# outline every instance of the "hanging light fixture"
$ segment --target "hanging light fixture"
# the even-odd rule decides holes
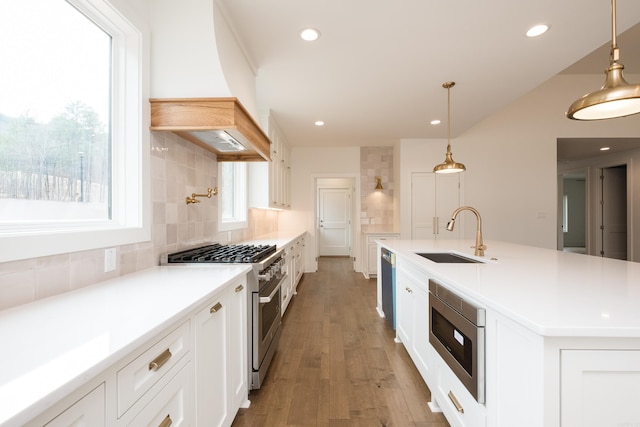
[[[612,0],[612,42],[609,67],[605,70],[606,78],[605,82],[600,90],[585,95],[571,104],[566,114],[568,118],[578,120],[593,120],[608,119],[627,116],[640,113],[640,84],[630,84],[625,81],[623,74],[624,66],[619,62],[619,50],[617,45],[616,26],[616,0]]]
[[[439,164],[434,167],[433,171],[436,173],[457,173],[462,172],[466,170],[465,164],[458,163],[453,160],[452,156],[450,140],[451,128],[450,88],[454,86],[456,82],[445,82],[442,86],[447,89],[448,97],[448,142],[446,155],[444,163]]]

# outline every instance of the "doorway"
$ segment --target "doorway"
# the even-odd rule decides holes
[[[352,233],[353,191],[354,187],[352,179],[318,179],[317,204],[318,209],[317,216],[318,256],[352,256]]]
[[[598,222],[600,231],[598,241],[599,255],[604,257],[624,260],[628,260],[627,241],[627,164],[610,167],[602,168],[600,176],[600,211],[598,217]]]

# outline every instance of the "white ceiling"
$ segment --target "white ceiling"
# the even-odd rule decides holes
[[[602,74],[608,64],[611,39],[611,3],[607,0],[489,0],[480,2],[469,0],[217,0],[256,72],[259,106],[269,108],[291,146],[327,146],[388,145],[401,138],[447,138],[447,94],[441,83],[452,80],[457,84],[451,91],[451,132],[454,137],[567,68],[570,73]],[[640,73],[640,9],[640,0],[617,0],[618,43],[626,73]],[[298,36],[298,31],[307,26],[318,28],[323,35],[315,42],[304,42]],[[551,29],[541,37],[529,39],[524,34],[528,28],[539,23],[547,23]],[[429,125],[431,119],[442,119],[440,126]],[[326,121],[325,127],[313,126],[316,120]]]

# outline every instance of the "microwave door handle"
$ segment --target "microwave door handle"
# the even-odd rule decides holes
[[[277,285],[268,297],[261,297],[259,298],[259,302],[262,304],[266,303],[270,303],[272,299],[279,290],[280,288],[280,284]]]

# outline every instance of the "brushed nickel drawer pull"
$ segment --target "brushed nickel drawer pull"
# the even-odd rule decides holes
[[[456,409],[459,413],[464,413],[464,409],[455,396],[451,390],[448,394],[449,399],[451,400]]]
[[[210,308],[210,313],[215,313],[221,309],[222,308],[222,304],[219,302],[214,305],[214,306]]]
[[[235,289],[235,291],[236,293],[241,292],[244,288],[244,286],[242,285],[238,285]]]
[[[162,367],[172,356],[170,349],[166,349],[165,351],[158,356],[151,362],[150,362],[148,367],[149,371],[156,371]]]
[[[172,420],[170,416],[170,414],[168,414],[159,425],[158,427],[168,427],[172,425]]]

